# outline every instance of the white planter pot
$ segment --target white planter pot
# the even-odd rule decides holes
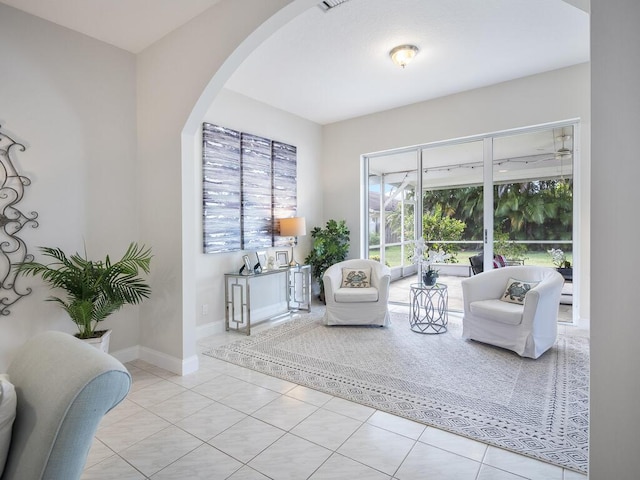
[[[85,342],[90,344],[96,348],[106,353],[110,352],[109,351],[109,347],[110,337],[112,330],[104,330],[102,335],[100,337],[85,339],[81,339]]]

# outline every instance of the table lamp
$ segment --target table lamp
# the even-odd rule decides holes
[[[290,218],[284,218],[280,219],[280,236],[291,237],[291,260],[289,264],[291,266],[297,266],[300,264],[294,260],[294,247],[297,241],[297,237],[306,235],[306,226],[305,217],[292,217]]]

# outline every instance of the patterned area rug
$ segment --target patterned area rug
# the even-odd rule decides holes
[[[555,345],[537,360],[524,359],[511,352],[461,338],[461,320],[450,317],[449,332],[439,335],[423,335],[410,331],[406,315],[392,314],[392,323],[388,328],[370,327],[325,327],[318,313],[298,316],[258,334],[225,346],[215,348],[205,354],[242,366],[400,416],[583,473],[587,472],[588,452],[589,346],[587,339],[560,335]]]

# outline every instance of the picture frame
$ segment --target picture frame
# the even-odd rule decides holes
[[[266,251],[257,251],[256,254],[257,261],[262,269],[263,271],[268,270],[268,264],[267,255]]]
[[[276,261],[279,268],[283,268],[288,266],[289,262],[288,253],[287,251],[277,251],[276,254]]]
[[[251,261],[249,255],[243,255],[244,266],[244,270],[248,275],[252,273],[253,273],[253,266]]]

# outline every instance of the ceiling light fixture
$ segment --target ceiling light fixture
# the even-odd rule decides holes
[[[326,13],[326,12],[347,2],[349,0],[326,0],[319,3],[318,7]]]
[[[562,143],[562,147],[556,151],[555,158],[559,160],[570,157],[572,154],[572,150],[569,148],[565,147],[565,140],[571,140],[572,137],[569,135],[562,135],[558,137],[556,137],[556,139],[561,141]]]
[[[418,47],[414,45],[401,45],[392,49],[389,53],[389,55],[394,63],[399,66],[403,68],[416,56],[419,51]]]

